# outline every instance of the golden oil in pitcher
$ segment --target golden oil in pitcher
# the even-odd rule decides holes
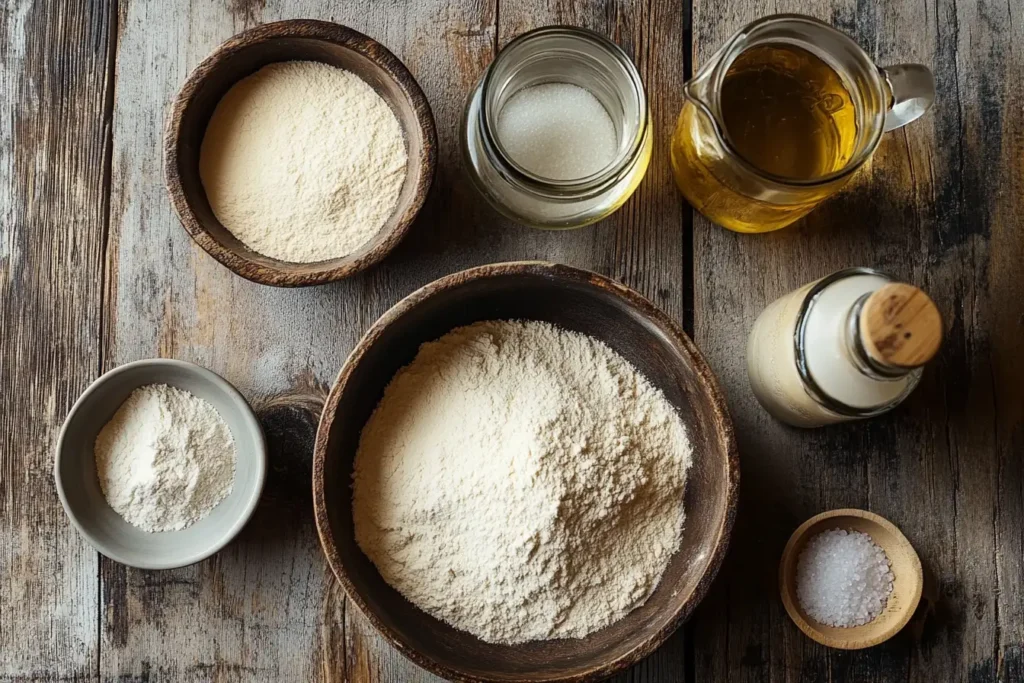
[[[930,106],[935,87],[928,69],[914,64],[880,70],[851,39],[819,21],[796,15],[781,15],[760,20],[738,32],[685,87],[686,99],[673,136],[671,151],[673,169],[680,189],[694,207],[720,225],[740,232],[763,232],[784,227],[811,211],[822,200],[838,191],[874,150],[884,131],[901,126],[921,115]]]
[[[806,181],[820,178],[843,168],[851,157],[856,139],[855,111],[850,95],[838,74],[821,59],[800,47],[771,44],[752,48],[742,53],[729,68],[722,85],[720,105],[727,137],[741,157],[761,171],[791,181]]]

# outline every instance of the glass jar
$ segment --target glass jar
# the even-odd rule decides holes
[[[476,188],[497,211],[512,219],[537,228],[562,229],[579,227],[599,221],[617,210],[631,196],[645,174],[651,156],[652,138],[647,98],[640,76],[631,60],[618,46],[592,31],[572,27],[552,26],[529,31],[510,42],[488,67],[468,100],[462,128],[462,151],[467,172]],[[586,89],[604,106],[615,128],[617,146],[614,160],[600,171],[580,179],[558,180],[538,176],[513,161],[496,133],[498,116],[509,99],[522,89],[546,83],[566,83]]]

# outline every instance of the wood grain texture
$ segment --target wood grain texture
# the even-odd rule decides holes
[[[253,402],[266,429],[270,446],[267,485],[259,508],[238,541],[208,561],[179,570],[156,572],[133,570],[103,559],[100,674],[105,678],[192,680],[332,680],[340,677],[344,660],[340,620],[344,611],[322,560],[312,525],[309,459],[320,395],[356,332],[350,329],[357,304],[346,303],[340,290],[324,287],[306,293],[259,286],[240,279],[197,248],[176,220],[163,187],[160,150],[167,107],[188,72],[218,44],[252,23],[254,8],[212,4],[122,2],[120,6],[114,123],[112,205],[108,257],[109,281],[104,359],[106,369],[136,358],[160,356],[193,360],[227,377]]]
[[[314,453],[313,495],[317,526],[329,564],[349,595],[349,604],[359,607],[388,640],[422,666],[444,677],[490,681],[594,681],[638,663],[671,636],[705,595],[724,556],[736,510],[738,487],[738,462],[733,431],[722,396],[697,349],[676,323],[648,300],[608,277],[562,265],[535,261],[486,265],[449,275],[402,299],[374,324],[351,353],[324,405]],[[349,480],[357,445],[354,439],[390,379],[421,345],[437,338],[438,331],[491,319],[537,319],[602,339],[660,388],[690,426],[694,451],[702,454],[688,474],[688,499],[700,503],[687,505],[687,529],[678,552],[665,568],[660,584],[644,605],[602,631],[580,639],[533,643],[523,648],[483,643],[466,633],[447,627],[416,609],[386,585],[355,542],[352,521],[352,491]]]
[[[112,273],[107,366],[153,354],[193,359],[225,375],[260,407],[265,426],[272,422],[287,439],[271,450],[271,470],[261,508],[241,539],[214,559],[164,578],[104,563],[104,636],[101,666],[105,675],[143,676],[157,672],[174,680],[380,680],[377,671],[387,671],[391,680],[412,680],[421,675],[417,667],[385,647],[364,652],[360,616],[347,609],[330,576],[312,529],[309,461],[318,406],[314,404],[363,330],[401,294],[447,271],[446,242],[438,233],[464,230],[470,198],[450,182],[432,197],[445,202],[443,225],[438,205],[425,211],[434,215],[416,225],[420,246],[393,256],[386,266],[332,286],[287,291],[261,287],[238,279],[195,247],[177,222],[161,189],[159,156],[136,151],[159,149],[164,110],[190,69],[223,40],[254,23],[297,17],[321,18],[346,24],[383,42],[406,63],[423,86],[436,114],[446,122],[441,153],[447,160],[441,172],[453,178],[458,149],[453,125],[477,69],[487,63],[494,43],[487,30],[493,8],[441,3],[415,10],[369,2],[330,7],[310,2],[251,4],[240,7],[122,3],[118,68],[110,261]]]
[[[97,558],[63,515],[52,478],[54,448],[62,420],[77,396],[95,376],[99,365],[100,310],[110,122],[109,95],[114,84],[108,79],[110,3],[17,2],[0,3],[0,657],[0,681],[38,681],[94,678],[97,662]]]
[[[627,282],[687,325],[725,386],[740,438],[745,480],[740,517],[725,571],[685,631],[615,681],[1001,681],[1024,681],[1024,296],[1018,277],[1024,254],[1024,10],[1014,0],[858,1],[693,0],[692,26],[686,2],[527,0],[388,1],[254,0],[191,3],[0,0],[0,480],[0,680],[437,681],[390,648],[346,600],[326,569],[313,528],[309,481],[316,416],[329,384],[359,336],[392,302],[441,275],[490,261],[541,258],[597,270]],[[160,148],[167,106],[190,70],[224,39],[258,23],[300,16],[341,22],[380,40],[405,62],[428,96],[439,127],[439,164],[435,185],[411,234],[381,266],[343,282],[299,291],[262,287],[236,277],[195,246],[175,219],[162,184]],[[846,190],[793,228],[766,236],[735,235],[691,216],[670,181],[667,146],[689,60],[701,65],[732,32],[754,18],[786,10],[813,14],[852,34],[881,64],[914,61],[933,66],[939,93],[935,109],[919,122],[887,135],[873,160]],[[271,446],[271,467],[262,505],[239,541],[204,563],[167,573],[130,570],[98,557],[65,520],[52,485],[52,450],[60,423],[74,399],[100,370],[148,356],[178,357],[208,366],[238,385],[260,412]],[[611,220],[577,231],[543,233],[514,225],[485,209],[461,176],[457,130],[466,96],[499,47],[524,30],[554,22],[587,26],[609,35],[634,58],[646,83],[656,126],[653,164],[637,194]],[[805,282],[847,265],[872,265],[925,289],[945,316],[945,345],[907,406],[871,422],[807,432],[782,427],[760,411],[747,386],[741,352],[750,323],[767,302]],[[789,532],[814,513],[844,505],[872,509],[898,524],[922,556],[926,596],[917,619],[890,643],[858,653],[831,652],[806,639],[787,618],[777,595],[775,568]]]
[[[509,224],[483,208],[461,176],[457,130],[466,97],[495,52],[498,6],[488,2],[348,3],[336,7],[292,0],[224,7],[123,2],[120,20],[109,265],[111,279],[105,359],[107,367],[140,357],[162,355],[194,360],[223,374],[256,401],[305,396],[330,382],[357,338],[390,304],[416,287],[456,269],[491,261],[544,257],[619,275],[652,297],[678,318],[682,307],[682,203],[672,188],[666,159],[656,160],[636,197],[610,222],[578,232],[544,233]],[[334,285],[301,291],[275,291],[238,280],[193,246],[175,220],[159,187],[159,160],[139,151],[158,147],[165,108],[189,70],[222,40],[255,23],[295,17],[322,18],[348,25],[382,42],[404,61],[426,92],[438,123],[439,165],[434,188],[417,226],[384,266]],[[343,671],[352,680],[408,680],[421,674],[400,656],[359,633],[369,633],[356,610],[344,609],[346,644],[335,669],[315,668],[328,657],[317,616],[330,584],[305,515],[296,511],[287,525],[293,532],[258,543],[251,526],[242,541],[207,563],[176,572],[181,575],[154,591],[146,574],[104,563],[103,673],[140,676],[147,670],[194,679],[212,671],[263,678],[316,676]],[[638,56],[644,78],[661,78],[672,86],[649,91],[675,98],[683,78],[672,62],[682,54],[682,19],[671,6],[609,3],[588,25],[610,33]],[[673,111],[679,102],[653,98],[656,114]],[[681,28],[662,35],[652,29],[657,23]],[[292,619],[282,619],[282,606],[288,606]],[[264,609],[247,614],[256,602]],[[268,496],[276,484],[268,477]],[[187,661],[176,653],[193,653]]]
[[[547,2],[499,2],[498,43],[501,47],[525,31],[551,24],[564,24],[588,28],[611,38],[634,60],[645,86],[652,115],[655,149],[648,172],[636,193],[617,213],[593,227],[564,233],[548,233],[510,226],[506,232],[513,237],[518,258],[538,258],[592,269],[612,276],[644,294],[679,322],[683,316],[684,287],[683,278],[684,237],[689,215],[672,179],[667,150],[672,128],[681,104],[681,88],[685,81],[683,40],[688,16],[679,3],[663,0],[652,2],[624,0],[584,3],[554,0]]]
[[[740,441],[744,483],[740,517],[725,573],[694,621],[695,680],[736,681],[844,680],[885,681],[1012,681],[1021,676],[1024,567],[1021,548],[1024,373],[1019,340],[1024,322],[1024,293],[1010,264],[1024,260],[1021,171],[1024,154],[1024,109],[1021,105],[1022,23],[1019,4],[994,2],[811,3],[802,1],[723,3],[694,0],[694,60],[699,67],[730,34],[752,19],[775,11],[814,14],[852,35],[880,63],[921,62],[935,69],[938,91],[936,107],[920,121],[886,135],[873,160],[844,191],[792,228],[759,237],[734,234],[696,219],[694,248],[696,340],[727,387]],[[744,342],[754,317],[769,301],[808,281],[853,264],[876,267],[923,288],[935,300],[946,321],[944,346],[916,392],[901,409],[872,421],[810,432],[793,430],[771,420],[752,397],[744,370]],[[888,644],[858,653],[831,652],[803,637],[780,608],[773,569],[789,533],[811,515],[837,506],[871,509],[897,524],[918,550],[929,578],[921,619]]]

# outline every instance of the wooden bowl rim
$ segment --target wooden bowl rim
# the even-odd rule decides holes
[[[235,35],[222,43],[191,71],[175,98],[167,118],[164,137],[164,179],[171,203],[182,225],[196,243],[223,265],[244,278],[261,284],[286,287],[315,285],[340,280],[367,269],[379,262],[404,238],[425,202],[436,171],[437,155],[437,139],[434,117],[428,101],[418,83],[403,63],[381,43],[349,27],[326,21],[307,19],[294,19],[263,24]],[[322,263],[341,262],[304,273],[295,273],[257,262],[221,242],[198,217],[183,186],[178,153],[183,117],[208,75],[241,50],[281,38],[307,38],[327,42],[355,52],[369,60],[398,83],[414,112],[423,141],[420,163],[422,169],[411,202],[404,210],[403,216],[371,250],[359,256],[353,254]]]
[[[822,512],[812,517],[799,526],[790,537],[783,551],[779,567],[779,587],[783,603],[787,614],[804,634],[819,644],[838,649],[853,650],[868,648],[889,640],[906,626],[916,610],[923,592],[923,570],[919,556],[910,542],[895,524],[875,513],[855,508],[843,508]],[[880,526],[893,536],[912,560],[911,569],[913,584],[911,594],[898,618],[891,621],[886,628],[872,636],[859,638],[853,637],[842,639],[822,633],[813,623],[804,617],[794,595],[796,563],[798,558],[794,557],[797,548],[801,547],[810,529],[823,521],[844,517],[864,519]]]
[[[314,450],[313,483],[314,510],[318,534],[329,565],[350,599],[383,637],[406,657],[433,674],[456,681],[478,681],[484,683],[508,683],[508,679],[472,676],[448,667],[408,645],[370,610],[351,581],[335,544],[327,512],[324,475],[328,439],[341,396],[353,372],[382,331],[411,309],[435,295],[476,280],[509,275],[538,275],[562,282],[583,283],[611,292],[659,328],[688,359],[709,396],[719,438],[724,442],[727,461],[727,487],[725,512],[709,562],[691,594],[663,627],[650,633],[637,647],[611,661],[601,663],[580,674],[530,679],[532,683],[582,683],[601,680],[632,665],[651,654],[685,621],[705,596],[720,568],[728,547],[738,505],[739,459],[734,429],[723,394],[710,368],[695,345],[677,323],[641,294],[601,274],[561,264],[542,261],[514,261],[479,266],[447,275],[418,289],[401,300],[382,315],[367,331],[347,358],[324,405],[318,427]]]

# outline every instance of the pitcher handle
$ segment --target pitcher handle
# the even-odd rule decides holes
[[[890,91],[892,100],[884,122],[884,131],[889,131],[903,126],[919,118],[932,106],[935,95],[935,86],[933,74],[926,66],[918,64],[902,64],[880,68]]]

